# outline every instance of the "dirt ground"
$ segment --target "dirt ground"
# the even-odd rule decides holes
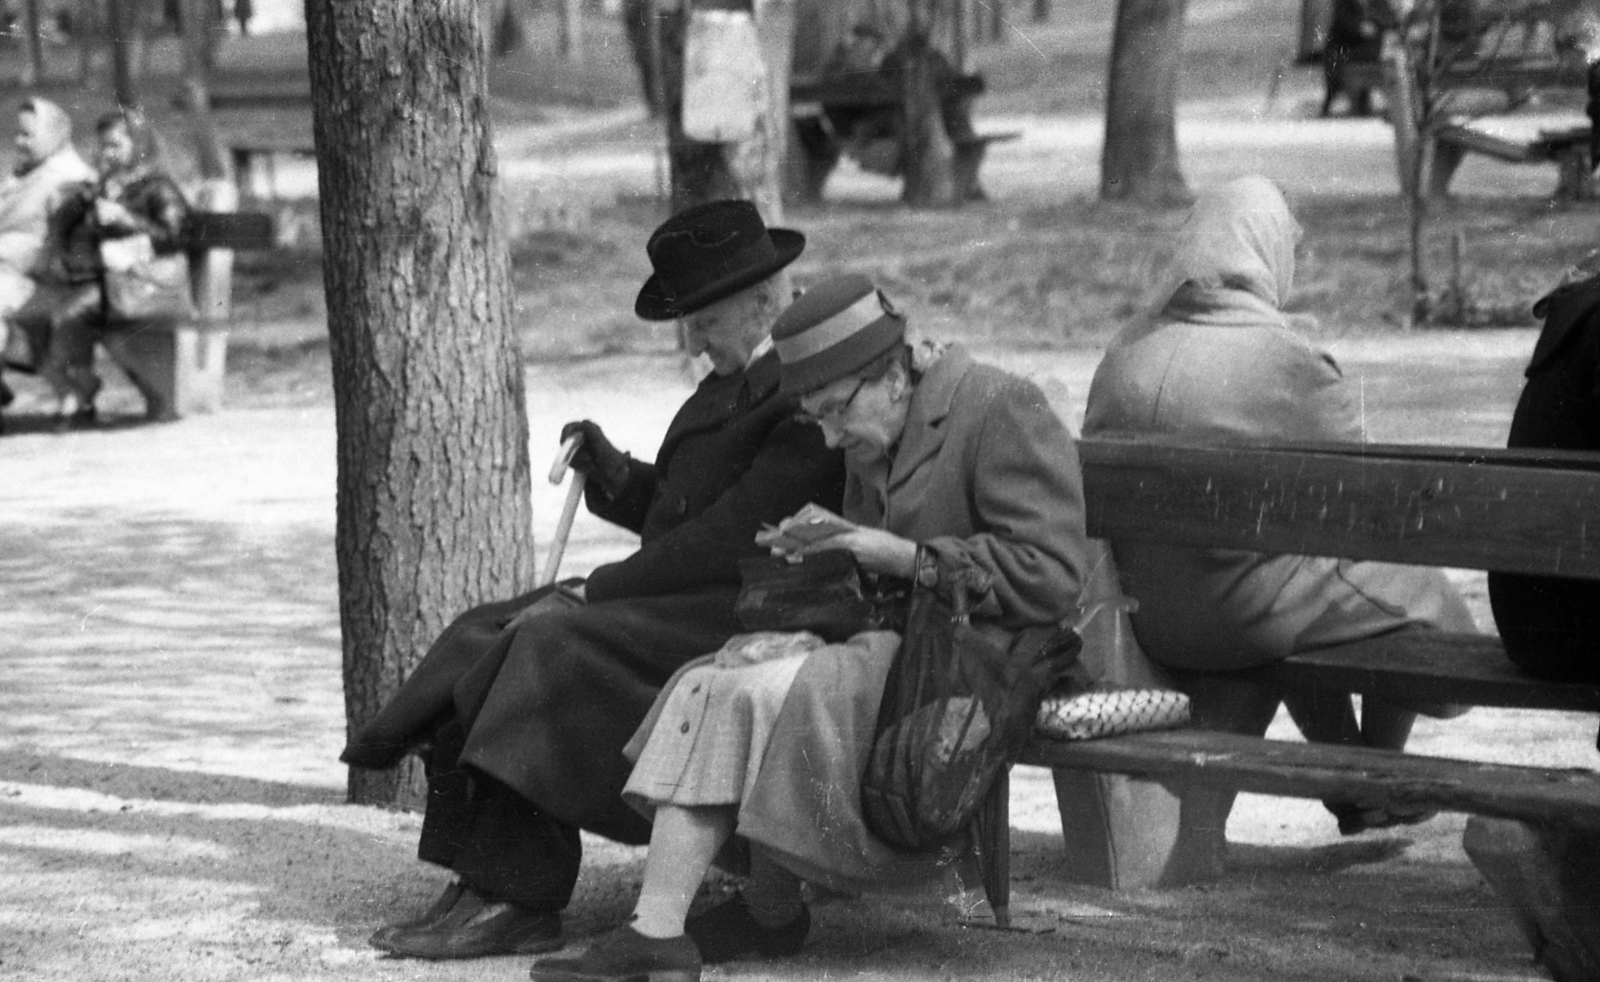
[[[59,436],[42,431],[43,391],[23,378],[16,425],[0,446],[0,980],[36,982],[523,979],[526,957],[442,965],[382,959],[364,943],[375,926],[432,900],[446,875],[413,859],[419,816],[344,805],[343,714],[333,542],[334,428],[325,335],[315,274],[277,279],[255,266],[243,286],[225,411],[156,427],[131,422],[137,397],[114,375],[103,403],[110,426]],[[1208,887],[1119,895],[1065,883],[1049,773],[1020,767],[1013,778],[1014,932],[984,929],[980,891],[948,888],[919,896],[833,899],[817,905],[812,939],[796,960],[709,968],[707,979],[1262,980],[1304,982],[1526,982],[1543,978],[1507,916],[1460,850],[1463,816],[1448,814],[1407,830],[1342,839],[1319,804],[1244,795],[1231,818],[1228,875]],[[1037,379],[1075,427],[1105,337],[1148,286],[1153,240],[1177,218],[1093,208],[1098,132],[1091,91],[1041,114],[997,91],[993,126],[1025,134],[995,148],[988,178],[993,204],[947,216],[897,213],[890,184],[845,168],[829,188],[830,205],[790,214],[814,239],[802,275],[861,263],[892,283],[930,333],[963,336],[985,357]],[[1186,169],[1195,187],[1251,169],[1282,179],[1320,240],[1297,302],[1325,318],[1324,339],[1360,384],[1374,440],[1500,445],[1534,331],[1398,332],[1375,311],[1391,306],[1402,254],[1367,233],[1395,208],[1387,132],[1377,120],[1305,121],[1315,81],[1295,74],[1266,106],[1264,75],[1242,95],[1198,84],[1181,120]],[[666,333],[642,331],[624,312],[638,281],[638,242],[655,214],[656,157],[635,114],[609,107],[592,127],[503,132],[504,171],[538,212],[542,191],[558,186],[570,215],[522,244],[535,255],[520,279],[535,476],[540,475],[564,420],[589,415],[634,453],[650,453],[695,378]],[[1530,267],[1480,260],[1482,278],[1526,305],[1592,233],[1593,210],[1554,212],[1542,198],[1554,175],[1471,162],[1458,178],[1473,207],[1445,214],[1503,249],[1536,256]],[[1479,709],[1455,721],[1420,723],[1412,747],[1421,753],[1594,768],[1593,718]],[[586,871],[568,916],[568,933],[578,941],[626,916],[644,852],[587,837]],[[1247,24],[1280,48],[1284,24],[1255,25],[1243,2],[1191,3],[1191,39],[1199,50]],[[1042,70],[1103,46],[1111,4],[1095,1],[1065,26]],[[576,527],[563,570],[576,574],[630,548],[627,537],[585,516]],[[534,494],[537,543],[547,545],[563,492],[539,483]],[[1480,575],[1456,575],[1483,627],[1491,626]]]

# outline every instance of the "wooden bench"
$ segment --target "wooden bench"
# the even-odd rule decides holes
[[[191,319],[169,318],[126,322],[104,336],[102,346],[144,397],[149,419],[166,420],[218,410],[223,399],[228,331],[231,320],[231,289],[234,252],[272,248],[275,242],[274,220],[269,215],[235,211],[236,193],[232,183],[214,179],[200,187],[180,240],[188,259],[196,316]],[[36,351],[48,344],[49,323],[20,325],[37,339]]]
[[[1159,542],[1176,546],[1331,556],[1387,562],[1600,579],[1600,539],[1590,527],[1600,510],[1600,457],[1593,455],[1390,445],[1215,446],[1130,440],[1082,440],[1088,531],[1097,538]],[[1211,788],[1315,799],[1339,798],[1404,809],[1430,808],[1600,831],[1600,776],[1595,771],[1492,764],[1333,745],[1313,745],[1197,728],[1076,742],[1034,738],[1020,762],[1055,769],[1058,776],[1083,771],[1134,775],[1161,782],[1180,795]],[[1215,719],[1216,698],[1230,687],[1311,683],[1332,692],[1539,710],[1600,712],[1600,688],[1547,682],[1525,676],[1510,663],[1497,637],[1406,630],[1378,639],[1297,655],[1274,669],[1207,677],[1219,684],[1190,688],[1197,720]],[[997,920],[1006,921],[1006,846],[994,846],[991,900]],[[1220,828],[1204,839],[1179,837],[1175,850],[1224,848]],[[1218,856],[1173,856],[1184,868],[1221,868]]]
[[[790,84],[791,139],[787,191],[794,200],[820,201],[824,184],[849,144],[847,129],[868,120],[888,132],[897,128],[902,99],[897,74],[882,71],[868,74],[825,77],[795,77]],[[953,174],[958,200],[978,200],[984,197],[978,175],[989,145],[1019,139],[1020,132],[951,135],[954,153]],[[967,104],[985,91],[986,83],[980,74],[963,74],[950,77],[939,92],[941,102],[948,105]]]
[[[1424,193],[1435,198],[1445,196],[1454,173],[1469,153],[1517,164],[1556,164],[1558,175],[1554,196],[1562,200],[1586,200],[1593,197],[1588,124],[1541,131],[1529,140],[1502,138],[1470,125],[1474,116],[1462,112],[1426,121],[1422,102],[1423,50],[1418,39],[1406,44],[1398,30],[1385,31],[1378,66],[1345,66],[1352,72],[1379,72],[1390,122],[1394,128],[1401,187],[1410,185],[1407,161],[1414,152],[1423,154]],[[1428,80],[1434,100],[1443,106],[1466,92],[1498,91],[1512,110],[1538,94],[1591,97],[1599,81],[1577,51],[1559,50],[1560,24],[1550,19],[1561,13],[1555,6],[1534,4],[1483,17],[1465,28],[1472,36],[1465,49],[1446,44],[1442,48],[1466,53],[1442,57]]]

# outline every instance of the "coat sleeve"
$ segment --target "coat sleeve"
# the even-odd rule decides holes
[[[787,419],[775,424],[747,470],[700,515],[655,538],[626,559],[597,568],[587,580],[586,597],[592,602],[629,596],[682,592],[717,584],[737,584],[739,559],[764,554],[753,538],[762,523],[775,523],[813,500],[837,510],[842,494],[844,475],[840,454],[826,449],[819,429]]]
[[[1009,628],[1058,622],[1075,612],[1088,567],[1081,471],[1074,439],[1036,386],[1018,378],[999,390],[982,414],[973,455],[972,505],[982,532],[966,537],[936,537],[926,543],[944,563],[973,564],[990,575],[992,594],[974,613],[997,616]]]
[[[655,465],[629,457],[629,477],[621,490],[614,498],[605,494],[598,480],[588,480],[585,486],[585,501],[592,514],[637,534],[641,532],[652,500],[659,483],[659,473]]]

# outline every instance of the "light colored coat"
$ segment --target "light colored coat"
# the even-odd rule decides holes
[[[1081,476],[1074,441],[1039,389],[1030,382],[973,361],[960,347],[952,347],[926,371],[914,390],[903,437],[879,494],[873,477],[852,470],[846,484],[845,516],[862,524],[875,524],[934,549],[944,562],[975,564],[992,575],[995,588],[984,606],[996,617],[994,631],[1058,622],[1074,614],[1087,567]],[[927,857],[898,854],[870,835],[862,821],[859,795],[885,679],[896,646],[893,634],[875,632],[810,653],[787,689],[758,770],[739,807],[738,835],[769,850],[778,861],[808,880],[845,889],[891,886],[933,872]],[[704,714],[665,722],[662,737],[713,753],[699,738]],[[635,757],[669,698],[665,693],[630,747]]]
[[[1291,284],[1296,226],[1276,190],[1244,180],[1205,200],[1184,230],[1173,278],[1181,283],[1156,315],[1131,323],[1114,338],[1090,385],[1084,434],[1158,434],[1202,440],[1363,441],[1359,396],[1332,358],[1295,332],[1279,307]],[[1149,658],[1167,667],[1194,670],[1229,670],[1269,664],[1298,651],[1371,637],[1411,624],[1431,624],[1458,631],[1474,631],[1473,619],[1454,589],[1437,570],[1318,557],[1172,548],[1150,543],[1112,542],[1125,592],[1140,604],[1131,617],[1138,641]]]
[[[23,306],[33,293],[37,278],[43,271],[49,214],[58,204],[66,187],[94,180],[94,173],[68,142],[37,166],[20,176],[13,176],[0,185],[0,316],[7,316]]]

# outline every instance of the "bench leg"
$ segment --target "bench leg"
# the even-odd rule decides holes
[[[211,412],[220,408],[225,370],[226,331],[202,331],[191,326],[144,328],[134,327],[105,335],[102,344],[115,363],[126,373],[145,400],[147,419],[168,420],[191,414]]]
[[[1058,768],[1052,771],[1062,826],[1066,877],[1070,882],[1114,890],[1144,889],[1167,884],[1177,845],[1182,798],[1157,782],[1122,775]]]
[[[1470,860],[1502,899],[1531,945],[1535,957],[1557,982],[1589,982],[1600,977],[1600,833],[1553,827],[1537,828],[1521,822],[1473,816],[1467,824],[1462,841]]]

